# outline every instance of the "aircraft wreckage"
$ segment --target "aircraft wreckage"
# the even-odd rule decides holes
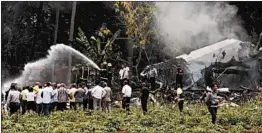
[[[198,49],[187,54],[181,55],[173,59],[167,61],[154,64],[159,74],[157,81],[162,83],[165,88],[173,88],[175,84],[176,73],[178,63],[184,70],[184,75],[183,82],[185,86],[183,89],[188,92],[195,92],[187,95],[191,99],[198,99],[205,88],[214,82],[218,83],[220,88],[226,88],[232,93],[226,92],[229,93],[223,96],[227,99],[232,99],[233,95],[241,95],[248,90],[256,90],[256,86],[258,86],[261,81],[262,71],[262,53],[260,47],[260,51],[256,50],[256,46],[252,45],[248,42],[243,42],[239,40],[233,39],[229,39]],[[143,72],[148,71],[149,67],[148,65]],[[238,94],[232,92],[239,92]]]

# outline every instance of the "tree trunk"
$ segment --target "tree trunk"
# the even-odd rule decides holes
[[[71,43],[73,42],[74,29],[74,25],[76,10],[77,1],[73,1],[72,9],[71,20],[70,27],[69,40],[69,44],[71,47]],[[72,56],[71,51],[68,55],[69,60],[68,61],[68,86],[71,82],[71,72],[72,60]]]
[[[38,10],[37,17],[36,27],[34,33],[35,31],[33,42],[31,49],[32,49],[31,57],[34,61],[35,57],[35,52],[38,39],[39,33],[41,31],[40,27],[40,23],[42,23],[42,11],[44,3],[45,2],[41,1],[40,2]]]
[[[130,69],[131,67],[130,71],[131,69],[130,74],[132,77],[133,73],[133,44],[134,44],[133,40],[129,39],[127,44],[128,54],[128,59],[127,57],[129,64]]]
[[[59,24],[59,19],[60,7],[59,3],[55,3],[57,4],[56,7],[56,22],[55,26],[54,39],[53,45],[56,45],[57,39],[57,35]],[[54,83],[56,79],[55,78],[55,59],[53,59],[52,68],[52,80]]]
[[[138,67],[140,63],[141,59],[142,52],[143,50],[141,46],[138,48],[140,49],[139,52],[139,56],[137,60],[137,63],[135,67],[136,71],[136,77],[139,82],[139,78]]]

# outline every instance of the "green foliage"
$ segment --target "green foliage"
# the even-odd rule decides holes
[[[154,14],[156,10],[154,9],[156,9],[153,3],[151,2],[115,2],[114,7],[116,12],[119,13],[120,16],[122,21],[126,28],[126,34],[131,38],[136,40],[138,42],[134,44],[136,45],[139,44],[138,46],[140,45],[144,47],[144,45],[148,44],[151,38],[152,38],[153,30],[152,31],[153,27],[152,26]]]
[[[55,112],[49,117],[40,117],[35,114],[27,114],[23,116],[18,116],[16,115],[2,119],[2,133],[13,132],[44,132],[49,133],[53,132],[57,133],[82,132],[122,132],[139,133],[137,132],[146,133],[148,132],[153,133],[178,132],[191,133],[191,132],[198,133],[235,133],[251,131],[257,132],[262,131],[262,98],[255,103],[247,103],[239,108],[233,107],[226,108],[221,106],[218,111],[218,125],[212,125],[210,118],[211,117],[205,105],[199,104],[189,105],[185,105],[184,113],[179,113],[177,107],[173,105],[162,107],[156,107],[150,106],[147,116],[142,114],[141,108],[131,108],[131,114],[126,114],[122,109],[114,109],[111,113],[107,114],[100,111],[96,111],[89,114],[82,111],[75,111]]]

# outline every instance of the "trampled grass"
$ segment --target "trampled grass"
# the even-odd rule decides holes
[[[183,114],[179,112],[177,106],[171,105],[163,107],[154,107],[150,105],[148,115],[143,115],[140,107],[132,107],[129,115],[119,108],[114,108],[111,113],[105,113],[101,111],[96,111],[91,114],[89,114],[83,111],[72,111],[72,110],[61,112],[55,112],[49,117],[41,117],[35,114],[15,115],[2,119],[2,133],[15,133],[13,132],[21,133],[73,133],[96,133],[117,132],[126,133],[124,132],[133,133],[243,133],[247,132],[250,133],[262,133],[262,100],[261,98],[256,101],[246,103],[238,107],[220,107],[218,111],[218,116],[217,125],[213,125],[210,119],[210,115],[205,104],[197,104],[185,105]]]

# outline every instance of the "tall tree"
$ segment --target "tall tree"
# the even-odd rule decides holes
[[[126,28],[126,32],[127,36],[133,40],[134,44],[133,43],[133,48],[138,48],[139,50],[138,57],[135,65],[136,73],[137,79],[139,75],[138,72],[138,67],[140,63],[143,51],[146,52],[145,47],[150,41],[154,32],[152,26],[154,15],[155,9],[154,3],[150,2],[115,2],[114,7],[115,5],[115,11],[119,13],[121,19]]]
[[[54,36],[53,45],[56,45],[57,40],[57,36],[59,25],[59,20],[60,8],[60,4],[59,3],[55,3],[56,7],[56,16],[55,27]],[[55,74],[54,76],[55,72],[55,59],[53,59],[52,70],[52,81],[55,81]]]
[[[76,10],[77,2],[75,1],[73,1],[72,8],[71,20],[70,25],[69,41],[69,44],[70,46],[73,41],[74,33],[74,26],[75,18]],[[69,53],[68,58],[69,58],[68,63],[68,84],[70,84],[71,80],[71,73],[72,61],[72,57],[71,53]]]

